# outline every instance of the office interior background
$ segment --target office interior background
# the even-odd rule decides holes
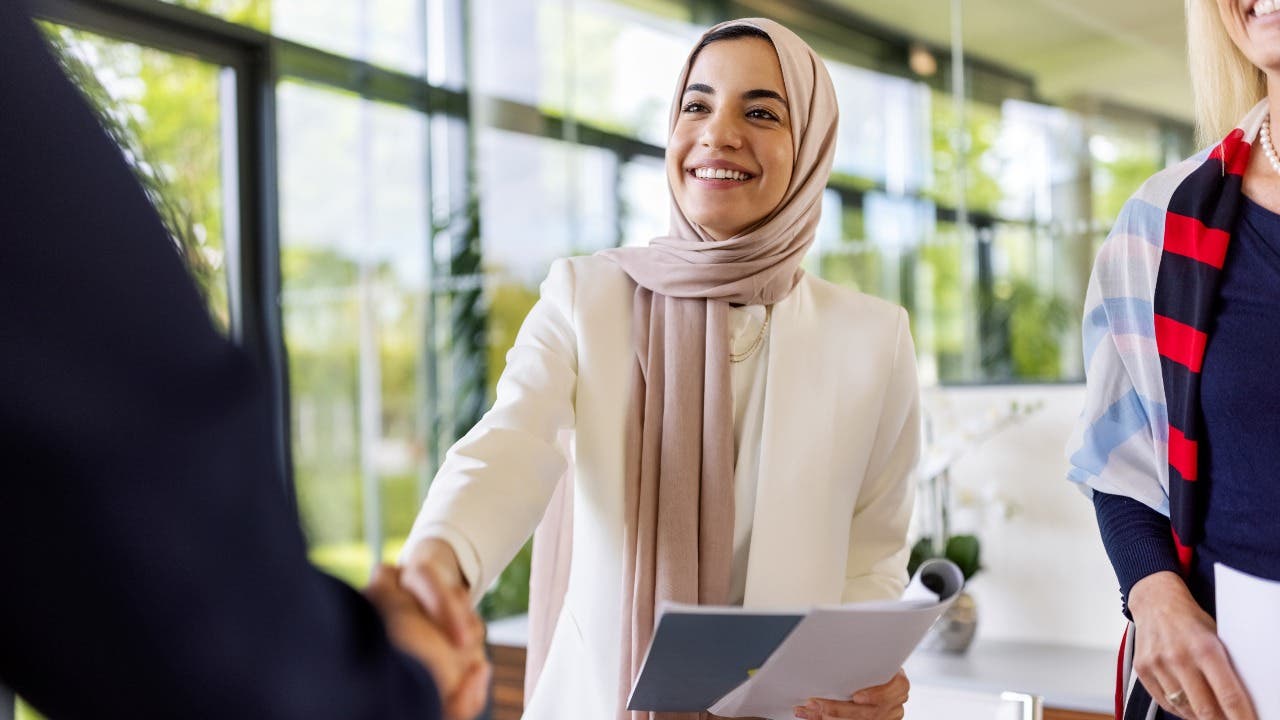
[[[278,442],[315,563],[357,585],[378,558],[394,559],[444,452],[487,408],[507,350],[553,258],[645,241],[666,229],[668,198],[662,160],[668,108],[677,71],[700,30],[723,19],[770,15],[800,33],[826,58],[841,104],[839,145],[819,231],[806,268],[825,278],[901,304],[909,309],[925,394],[929,468],[947,471],[941,480],[921,477],[923,514],[943,502],[955,531],[975,532],[982,541],[984,570],[974,582],[982,637],[1110,649],[1122,628],[1116,585],[1092,525],[1091,507],[1066,480],[1062,448],[1082,397],[1080,318],[1091,259],[1125,199],[1149,174],[1194,151],[1180,3],[1094,0],[469,0],[35,0],[48,36],[143,180],[193,270],[215,322],[259,358],[277,390]],[[521,613],[527,600],[527,564],[517,561],[483,602],[490,619]]]

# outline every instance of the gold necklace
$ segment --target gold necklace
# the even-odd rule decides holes
[[[744,351],[740,353],[730,353],[730,363],[739,363],[745,360],[755,353],[763,343],[770,324],[772,309],[772,304],[766,307],[766,316],[759,332],[749,347]]]

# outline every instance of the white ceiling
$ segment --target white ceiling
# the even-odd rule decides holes
[[[1080,96],[1109,100],[1188,121],[1192,118],[1191,95],[1186,65],[1184,15],[1179,0],[963,0],[963,28],[967,52],[1033,76],[1040,94],[1053,101],[1067,103]],[[952,0],[833,0],[836,4],[912,37],[950,47]]]

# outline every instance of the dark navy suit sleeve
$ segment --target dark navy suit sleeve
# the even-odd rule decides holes
[[[310,567],[296,516],[288,504],[274,456],[267,391],[256,365],[215,331],[177,253],[125,163],[47,50],[18,0],[0,0],[0,680],[52,717],[344,719],[439,717],[439,700],[426,670],[390,645],[378,616],[362,596]]]

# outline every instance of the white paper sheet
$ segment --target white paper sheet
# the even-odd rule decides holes
[[[954,599],[964,582],[957,567],[946,561],[931,561],[922,566],[901,600],[814,608],[751,678],[710,708],[711,713],[726,717],[793,718],[793,706],[805,704],[811,697],[843,699],[860,689],[881,684],[891,679],[934,622]],[[926,588],[922,577],[931,576],[941,590],[938,594]]]
[[[1228,651],[1236,671],[1250,694],[1259,720],[1280,720],[1280,685],[1275,681],[1280,675],[1280,582],[1261,579],[1234,569],[1221,563],[1215,563],[1217,628],[1219,636]]]

